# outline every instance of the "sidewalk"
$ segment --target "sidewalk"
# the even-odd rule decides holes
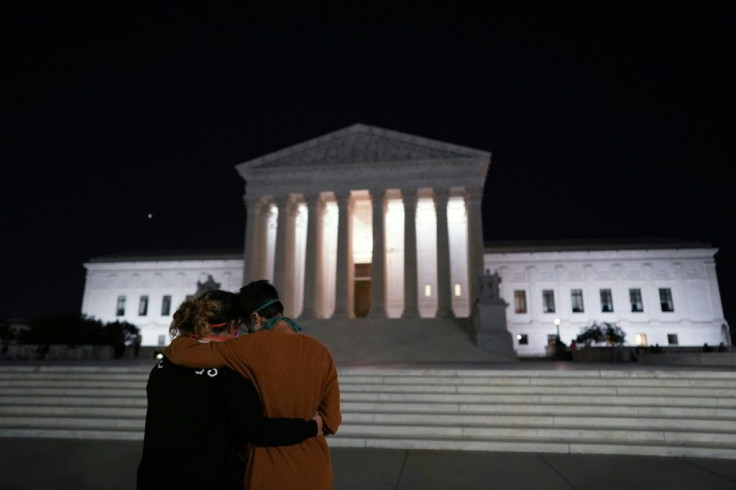
[[[565,455],[553,454],[469,452],[332,448],[335,490],[372,490],[376,489],[421,490],[509,489],[540,490],[575,489],[579,490],[736,489],[736,467],[732,460],[617,456]],[[33,439],[0,439],[0,490],[48,490],[55,489],[96,490],[134,490],[135,476],[142,442]]]

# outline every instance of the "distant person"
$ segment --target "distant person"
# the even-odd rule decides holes
[[[713,351],[712,347],[711,347],[706,343],[704,343],[703,348],[703,352],[708,353]]]
[[[321,433],[321,419],[317,414],[296,418],[267,418],[263,415],[261,401],[252,383],[228,368],[211,368],[195,369],[178,366],[164,358],[155,365],[150,374],[147,386],[148,404],[142,457],[138,469],[137,490],[186,489],[239,490],[243,488],[245,465],[243,457],[246,442],[266,446],[296,444]],[[234,337],[238,330],[238,307],[235,293],[211,290],[196,298],[184,302],[174,314],[170,333],[189,338],[201,345],[211,342],[216,343]],[[313,420],[305,420],[313,415]]]
[[[341,422],[339,386],[337,372],[331,354],[323,344],[311,337],[297,333],[301,328],[290,319],[283,316],[283,308],[275,288],[266,280],[252,282],[242,288],[239,294],[242,317],[251,333],[229,342],[204,344],[182,337],[175,339],[164,353],[175,363],[195,367],[227,365],[252,380],[260,393],[266,414],[271,417],[308,417],[317,409],[323,420],[323,434],[334,434]],[[310,438],[298,445],[275,448],[250,446],[247,459],[248,465],[244,488],[283,490],[330,490],[334,483],[329,449],[325,437]]]
[[[141,346],[141,342],[142,340],[140,335],[136,335],[136,337],[133,345],[134,351],[134,359],[138,358]]]
[[[577,350],[577,344],[576,340],[573,339],[571,342],[570,347],[569,346],[571,352],[572,350],[573,352]]]
[[[717,349],[718,352],[727,352],[726,346],[725,346],[723,342],[720,342]]]

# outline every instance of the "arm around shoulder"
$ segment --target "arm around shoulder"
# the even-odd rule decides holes
[[[190,337],[185,337],[181,336],[176,338],[164,349],[164,353],[171,362],[179,365],[196,368],[219,367],[226,365],[225,360],[215,347],[215,343],[202,343]]]

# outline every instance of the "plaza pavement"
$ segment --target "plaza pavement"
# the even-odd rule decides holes
[[[526,489],[582,490],[736,489],[736,464],[731,460],[687,458],[477,452],[364,449],[332,448],[335,490],[362,490],[395,489],[399,490]],[[141,450],[141,442],[37,439],[0,439],[0,490],[48,490],[55,489],[94,490],[134,490],[135,474]]]

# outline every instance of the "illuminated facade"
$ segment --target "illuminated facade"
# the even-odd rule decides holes
[[[352,318],[397,319],[413,322],[431,318],[453,319],[470,316],[479,277],[486,268],[502,275],[501,294],[511,306],[507,309],[508,329],[515,336],[518,354],[542,356],[553,319],[559,317],[565,342],[585,324],[593,320],[621,322],[621,326],[631,325],[645,344],[659,342],[673,331],[681,345],[720,341],[723,316],[713,262],[716,250],[700,246],[660,253],[634,248],[624,252],[609,248],[595,253],[566,250],[484,248],[481,202],[490,160],[490,153],[363,125],[355,125],[236,166],[245,183],[247,218],[244,254],[99,258],[86,263],[87,277],[82,312],[105,321],[126,320],[142,328],[143,345],[165,345],[172,311],[201,285],[208,284],[232,291],[254,279],[269,279],[279,289],[287,314],[297,318],[348,321]],[[666,296],[668,290],[676,310],[665,315],[653,314],[653,291]],[[645,309],[642,315],[625,314],[626,295],[638,289]],[[595,302],[611,303],[612,310],[594,314],[601,305]],[[523,291],[526,311],[515,308]]]

